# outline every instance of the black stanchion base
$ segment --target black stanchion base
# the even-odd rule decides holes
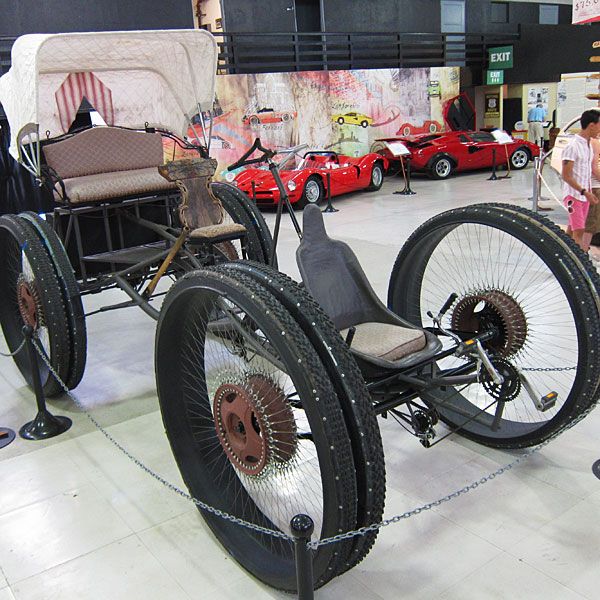
[[[417,193],[409,189],[403,189],[405,190],[393,192],[393,194],[404,195],[414,195]]]
[[[339,212],[339,209],[334,208],[331,204],[327,204],[329,205],[323,210],[322,209],[322,213],[332,213]]]
[[[595,476],[600,479],[600,460],[597,460],[592,466],[592,471]]]
[[[499,179],[495,174],[494,172],[489,178],[486,179],[489,180],[497,180]]]
[[[19,434],[22,438],[30,440],[38,440],[45,439],[57,436],[65,432],[71,427],[72,423],[71,419],[61,416],[54,416],[46,410],[37,413],[35,420],[25,424],[19,431]]]
[[[0,427],[0,449],[4,447],[9,445],[15,439],[16,435],[14,431],[10,429],[4,427]]]

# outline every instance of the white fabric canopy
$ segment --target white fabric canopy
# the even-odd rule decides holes
[[[65,106],[58,99],[67,88],[73,94],[73,87],[65,80],[72,74],[93,74],[91,80],[110,105],[115,125],[138,128],[146,124],[164,128],[183,136],[187,131],[186,114],[190,116],[197,112],[197,104],[204,110],[212,109],[216,77],[217,47],[213,36],[205,30],[160,30],[50,34],[30,34],[19,37],[13,45],[11,69],[0,78],[0,101],[9,121],[11,135],[10,152],[17,158],[17,136],[23,127],[30,124],[39,125],[40,136],[52,138],[65,133]],[[80,99],[75,91],[72,102],[78,104]]]

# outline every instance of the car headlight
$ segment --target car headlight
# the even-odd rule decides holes
[[[295,190],[297,186],[295,181],[291,180],[287,183],[287,187],[289,191],[293,191]]]

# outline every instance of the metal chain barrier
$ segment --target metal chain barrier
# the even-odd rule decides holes
[[[484,477],[444,497],[383,521],[351,531],[317,541],[308,543],[308,548],[315,550],[320,546],[338,542],[379,530],[384,527],[419,514],[465,494],[490,481],[521,463],[539,451],[560,435],[574,426],[593,411],[596,406],[595,402],[587,409],[571,422],[565,425],[547,439],[536,446],[528,450],[515,460]],[[204,510],[229,521],[260,533],[294,542],[294,538],[284,533],[256,525],[208,505],[172,484],[148,467],[128,451],[106,431],[86,409],[61,380],[50,363],[45,353],[34,338],[33,343],[35,349],[65,392],[101,433],[131,461],[163,485],[170,490]],[[558,367],[556,368],[531,368],[523,370],[538,371],[558,371],[575,369],[575,367]]]
[[[7,357],[13,357],[19,353],[23,348],[25,344],[25,339],[24,337],[21,343],[17,349],[13,352],[12,353],[8,353],[0,352],[0,356]]]

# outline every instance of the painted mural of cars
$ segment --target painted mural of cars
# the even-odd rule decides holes
[[[346,124],[359,125],[365,128],[372,124],[373,119],[366,115],[360,113],[354,112],[350,112],[343,114],[337,114],[332,116],[332,120],[336,122],[341,125]]]
[[[411,166],[415,170],[427,172],[433,179],[446,179],[455,171],[471,170],[491,167],[494,162],[498,166],[509,164],[511,169],[523,169],[535,157],[539,156],[539,147],[529,142],[513,138],[504,132],[474,131],[473,127],[475,122],[475,110],[464,93],[444,103],[444,119],[450,132],[393,137],[376,140],[370,150],[377,152],[391,160],[400,160],[393,156],[385,142],[401,141],[410,150]]]
[[[410,123],[404,123],[401,125],[395,135],[406,136],[413,135],[423,133],[434,133],[442,131],[442,125],[438,121],[432,120],[426,120],[421,126],[416,126]]]
[[[431,97],[441,97],[441,86],[439,82],[435,80],[431,80],[428,85],[428,96]]]
[[[360,157],[352,157],[329,151],[312,151],[306,153],[297,166],[292,169],[283,168],[280,172],[282,180],[288,191],[290,202],[301,208],[309,204],[317,204],[326,197],[329,183],[331,197],[359,190],[377,191],[382,186],[384,174],[389,164],[387,158],[375,153],[370,153]],[[280,199],[279,191],[270,170],[249,168],[237,174],[233,182],[239,189],[254,198],[258,206],[277,205]]]
[[[276,111],[272,108],[268,108],[264,107],[255,112],[244,115],[243,119],[243,123],[255,126],[263,124],[282,122],[288,122],[297,117],[297,112],[293,110]]]

